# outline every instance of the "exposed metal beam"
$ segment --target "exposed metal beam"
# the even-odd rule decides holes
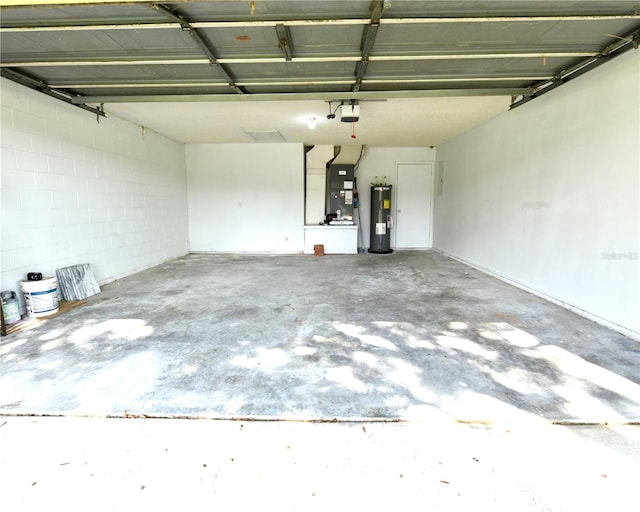
[[[77,97],[64,91],[60,91],[52,87],[40,80],[23,73],[18,72],[14,70],[2,69],[0,73],[3,77],[27,87],[87,111],[102,117],[107,116],[102,108],[88,105],[82,101],[75,101]]]
[[[62,89],[109,89],[146,88],[159,88],[178,87],[182,88],[205,87],[211,87],[228,88],[227,82],[130,82],[98,83],[94,82],[88,83],[77,83],[61,83],[51,84],[51,87]]]
[[[640,45],[640,30],[637,30],[625,37],[621,37],[618,41],[608,46],[601,52],[597,55],[581,62],[568,69],[563,71],[551,79],[539,85],[533,93],[529,95],[525,95],[519,100],[513,102],[510,107],[512,109],[522,105],[557,88],[571,80],[576,78],[620,55],[625,53],[630,50],[637,50]]]
[[[243,94],[246,92],[236,85],[235,79],[224,65],[219,63],[213,47],[196,29],[194,29],[186,19],[162,4],[152,4],[151,7],[163,15],[179,23],[182,30],[188,33],[207,57],[211,65],[215,65],[233,90],[239,94]]]
[[[104,58],[100,60],[59,60],[37,61],[4,61],[0,62],[0,67],[37,67],[50,66],[54,67],[59,66],[91,66],[114,65],[122,66],[133,65],[179,65],[210,64],[209,60],[204,58],[190,59],[177,58],[175,59],[128,59],[124,60],[119,58],[112,60]],[[282,63],[286,62],[285,57],[267,57],[263,58],[223,58],[217,59],[217,64],[259,64]],[[321,57],[292,57],[291,62],[305,63],[324,62],[357,62],[360,58],[359,54],[351,56]]]
[[[598,52],[521,52],[499,53],[466,53],[444,54],[396,55],[380,55],[367,57],[370,62],[399,61],[448,60],[495,59],[563,58],[572,57],[592,57],[598,55]],[[180,65],[209,64],[210,60],[204,58],[174,59],[119,59],[111,60],[106,58],[99,60],[58,60],[36,61],[0,61],[0,67],[30,67],[99,66]],[[362,57],[358,55],[350,56],[300,57],[293,57],[290,62],[298,63],[353,62],[359,62]],[[285,57],[266,57],[264,58],[221,58],[216,60],[216,64],[258,64],[281,63],[287,62]]]
[[[283,53],[286,61],[291,61],[293,57],[293,52],[294,52],[291,33],[289,27],[283,24],[277,24],[275,27],[279,43],[279,46]]]
[[[11,67],[63,67],[86,66],[125,66],[130,65],[134,66],[147,65],[179,65],[210,64],[210,59],[200,58],[198,59],[157,59],[123,60],[119,59],[115,60],[75,60],[65,61],[61,60],[43,61],[4,61],[0,62],[0,67],[4,68]]]
[[[502,82],[517,81],[534,82],[552,79],[552,76],[510,76],[508,77],[432,77],[404,79],[385,79],[369,78],[362,81],[363,84],[399,84],[422,83],[447,83]]]
[[[353,55],[347,56],[342,55],[338,56],[308,57],[293,57],[290,62],[297,63],[313,63],[336,62],[356,62],[360,59],[360,55]],[[230,64],[254,64],[277,63],[282,63],[287,61],[281,57],[275,57],[273,58],[267,57],[265,58],[227,58],[221,59],[222,62]]]
[[[172,11],[165,5],[160,3],[153,3],[150,7],[155,10],[161,13],[166,17],[171,19],[178,24],[184,29],[188,30],[192,28],[189,22],[188,22],[180,16],[176,14]]]
[[[145,83],[136,82],[132,83],[88,83],[58,84],[51,86],[62,89],[104,89],[151,88],[168,88],[173,87],[186,88],[209,87],[227,87],[227,83],[215,82],[151,82]],[[242,87],[259,86],[284,86],[307,85],[350,85],[354,83],[354,79],[348,79],[346,80],[309,80],[267,81],[247,81],[237,82],[237,85]]]
[[[175,23],[127,23],[125,24],[90,24],[37,26],[5,27],[0,27],[0,33],[47,32],[87,31],[102,31],[125,30],[163,29],[173,29],[180,28],[180,25]]]
[[[604,21],[627,20],[640,20],[640,14],[631,13],[624,15],[596,15],[536,16],[444,17],[383,18],[380,24],[424,24],[453,23],[515,23],[567,21]],[[293,20],[260,20],[226,21],[213,21],[191,22],[190,26],[195,29],[206,28],[274,27],[279,24],[290,26],[354,25],[365,25],[371,23],[370,18],[346,18],[344,19],[315,19]],[[86,21],[85,24],[24,26],[6,27],[0,28],[0,33],[40,31],[79,31],[96,30],[100,31],[121,30],[170,29],[179,27],[180,23],[133,23],[111,24],[92,24]]]
[[[518,81],[533,82],[539,82],[553,79],[553,76],[546,75],[544,76],[486,76],[464,77],[429,77],[405,79],[401,78],[371,78],[362,80],[362,84],[395,84],[428,83],[504,82]],[[62,83],[50,84],[50,87],[58,89],[124,89],[147,88],[187,88],[210,87],[222,88],[227,87],[227,83],[217,82],[137,82],[129,83]],[[355,79],[347,79],[345,80],[302,80],[270,81],[238,81],[238,85],[244,87],[293,86],[344,85],[351,85],[355,83]]]
[[[561,51],[557,52],[552,51],[548,52],[504,52],[482,53],[462,53],[406,55],[376,55],[369,58],[370,61],[410,61],[433,60],[456,60],[479,59],[501,59],[534,58],[554,58],[577,57],[587,57],[592,56],[598,52],[565,52]]]
[[[188,95],[89,95],[80,97],[74,100],[79,103],[146,103],[169,102],[217,102],[240,101],[280,101],[311,100],[334,101],[338,98],[342,100],[375,100],[402,98],[443,97],[468,96],[513,96],[528,95],[533,93],[533,89],[529,87],[522,88],[507,87],[503,88],[457,89],[386,91],[334,92],[300,93],[275,93],[238,95],[232,94]]]
[[[339,85],[350,85],[354,83],[354,79],[347,79],[343,80],[289,80],[267,81],[247,81],[239,82],[242,86],[249,87],[255,87],[262,86],[260,87],[279,86],[298,86],[302,85],[309,86],[328,85],[326,86]]]
[[[624,15],[572,15],[530,16],[501,16],[449,17],[422,17],[400,18],[386,18],[381,20],[381,24],[414,24],[437,23],[497,23],[506,22],[511,23],[520,22],[527,23],[534,22],[599,21],[640,19],[640,14],[635,12]]]
[[[343,25],[364,25],[371,21],[367,18],[335,18],[331,19],[302,19],[280,20],[261,20],[249,19],[241,21],[212,21],[194,22],[193,26],[197,28],[232,28],[255,27],[264,27],[275,26],[282,24],[289,26],[305,27],[312,26]]]
[[[378,30],[380,21],[385,9],[385,1],[379,0],[372,3],[370,23],[364,27],[361,45],[361,60],[357,63],[355,71],[355,83],[352,89],[355,93],[360,89],[363,77],[365,76],[369,61],[370,53],[373,48]]]
[[[93,4],[99,3],[104,4],[110,4],[125,3],[123,0],[58,0],[0,0],[0,6],[5,7],[11,6],[14,7],[47,7],[59,5],[70,5]],[[126,0],[127,3],[145,3],[149,0]]]
[[[235,21],[195,22],[191,22],[190,26],[195,29],[214,28],[240,28],[263,27],[274,27],[280,24],[284,24],[288,26],[316,26],[339,25],[363,25],[369,23],[370,19],[347,18],[341,19],[295,20],[257,20]],[[86,22],[82,24],[66,25],[49,25],[4,27],[0,28],[0,33],[47,31],[100,31],[123,30],[168,29],[180,28],[180,23],[133,23],[111,24],[93,24]]]

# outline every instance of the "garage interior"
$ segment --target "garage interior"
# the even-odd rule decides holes
[[[636,1],[298,1],[84,2],[70,0],[43,2],[1,1],[1,291],[13,291],[22,318],[0,340],[0,473],[12,510],[32,510],[64,495],[70,509],[105,509],[176,505],[261,506],[272,500],[285,510],[314,510],[330,506],[521,510],[632,510],[640,458],[640,57],[640,3]],[[55,277],[57,270],[88,263],[101,290],[57,314],[31,317],[21,292],[29,272]]]

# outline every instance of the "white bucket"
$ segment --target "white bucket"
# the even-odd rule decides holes
[[[28,317],[41,317],[51,315],[58,312],[57,278],[53,277],[43,277],[43,279],[38,281],[21,281],[21,287],[24,297]]]

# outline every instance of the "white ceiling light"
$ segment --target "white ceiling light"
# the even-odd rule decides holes
[[[309,129],[315,129],[317,124],[316,119],[315,117],[309,117],[307,121],[307,125]]]

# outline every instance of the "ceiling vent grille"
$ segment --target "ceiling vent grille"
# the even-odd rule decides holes
[[[256,141],[261,142],[284,142],[285,140],[281,133],[277,130],[263,131],[249,131],[245,130],[245,133],[250,137]]]

